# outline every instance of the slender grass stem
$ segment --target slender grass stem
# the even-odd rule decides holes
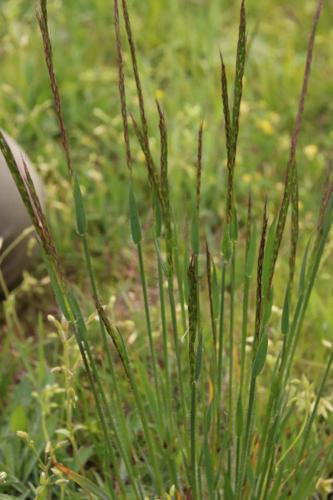
[[[156,454],[154,447],[153,439],[150,432],[145,411],[140,394],[138,390],[137,384],[135,380],[131,371],[129,371],[128,374],[130,378],[131,386],[136,402],[139,412],[149,452],[150,456],[152,460],[152,465],[154,473],[154,482],[156,486],[157,494],[161,495],[163,491],[163,483],[159,466],[157,461]]]
[[[182,326],[184,334],[185,334],[187,327],[186,316],[185,301],[185,297],[183,284],[183,280],[180,263],[179,259],[180,251],[178,239],[177,227],[174,218],[173,227],[174,254],[175,271],[177,279],[177,283],[181,310]]]
[[[197,403],[196,399],[197,373],[197,366],[196,345],[198,333],[199,321],[199,308],[198,285],[198,255],[193,253],[188,271],[189,293],[188,307],[189,315],[189,344],[190,388],[190,453],[191,475],[191,483],[192,495],[194,500],[198,500],[198,478],[196,442],[197,438],[196,433],[196,409]]]
[[[163,351],[163,359],[165,375],[165,392],[166,394],[165,403],[170,419],[171,419],[173,412],[172,413],[171,392],[170,370],[169,366],[168,337],[167,325],[166,312],[165,302],[164,285],[164,275],[162,267],[159,246],[157,239],[155,245],[157,260],[158,275],[159,291],[160,302],[161,320],[162,331]]]
[[[172,401],[172,384],[170,376],[169,357],[167,324],[165,303],[164,286],[164,275],[162,267],[159,247],[159,243],[155,239],[155,247],[157,260],[159,291],[162,333],[163,351],[163,360],[165,376],[164,398],[165,412],[166,414],[164,432],[164,439],[167,444],[166,451],[166,457],[168,461],[172,478],[175,485],[178,485],[178,474],[170,455],[170,441],[172,446],[172,444],[177,433],[175,426],[174,415]]]
[[[158,416],[161,420],[160,424],[161,430],[163,427],[163,415],[159,381],[157,369],[157,363],[156,354],[154,346],[151,320],[147,286],[146,280],[146,276],[143,259],[143,255],[141,242],[137,243],[137,248],[139,263],[140,277],[142,288],[143,295],[144,299],[144,305],[146,322],[148,337],[150,352],[152,363],[153,377],[155,386],[157,403],[158,411]]]
[[[245,380],[246,376],[246,345],[248,330],[248,318],[249,302],[250,282],[250,278],[247,276],[244,277],[243,300],[243,308],[242,331],[241,341],[240,360],[240,394],[243,395],[244,389],[246,386]]]
[[[215,374],[217,369],[217,330],[216,319],[213,296],[212,274],[211,265],[212,258],[208,247],[208,243],[206,241],[206,270],[208,291],[210,319],[212,334],[213,357],[212,364],[212,373]]]
[[[190,427],[190,439],[191,461],[191,478],[192,492],[192,496],[194,500],[198,500],[198,480],[197,461],[196,457],[197,453],[196,448],[196,405],[196,381],[193,380],[191,390],[191,396]]]
[[[300,466],[302,459],[304,453],[309,439],[311,430],[318,411],[318,407],[323,394],[324,388],[326,384],[332,365],[333,361],[333,351],[332,351],[328,360],[325,371],[323,375],[313,408],[304,431],[303,436],[302,443],[299,449],[298,455],[296,463],[297,463],[296,468],[296,475],[298,469]]]
[[[248,212],[246,234],[246,244],[245,255],[244,270],[243,293],[242,324],[241,344],[240,351],[240,388],[239,392],[242,402],[243,398],[244,387],[247,387],[246,374],[246,344],[248,332],[249,301],[250,287],[255,255],[256,233],[255,226],[252,228],[252,201],[251,196],[249,196],[248,205]]]
[[[220,440],[221,432],[221,419],[222,415],[221,408],[221,400],[223,389],[222,384],[223,380],[224,364],[224,315],[225,293],[226,267],[226,263],[223,259],[222,266],[222,271],[220,293],[219,325],[218,338],[219,338],[218,345],[218,358],[216,380],[216,413],[217,417],[216,422],[216,439]]]
[[[247,411],[247,415],[245,428],[245,432],[242,449],[242,457],[240,462],[239,477],[236,489],[236,499],[242,500],[242,489],[244,484],[246,473],[246,469],[249,453],[251,436],[252,432],[254,411],[255,395],[256,382],[256,378],[252,376],[251,378],[250,385],[248,402]]]
[[[298,293],[293,285],[299,250],[299,191],[296,155],[309,81],[316,32],[324,0],[317,0],[307,51],[303,80],[291,140],[284,190],[277,215],[268,231],[267,202],[265,206],[259,250],[249,201],[245,247],[245,262],[242,283],[238,286],[241,259],[237,247],[237,195],[235,183],[240,117],[247,44],[245,0],[240,0],[240,16],[233,91],[229,102],[227,71],[221,54],[221,81],[227,163],[221,271],[217,272],[207,244],[206,253],[206,272],[209,296],[202,299],[200,276],[200,242],[203,226],[200,216],[202,169],[203,124],[199,127],[196,172],[196,198],[188,213],[184,202],[184,218],[192,218],[191,243],[183,238],[181,215],[173,209],[167,122],[160,103],[156,102],[159,120],[160,162],[158,166],[146,106],[127,0],[114,0],[114,29],[117,63],[120,112],[122,120],[124,154],[128,171],[130,228],[137,255],[146,332],[145,342],[129,355],[125,337],[111,322],[101,300],[89,243],[88,220],[77,171],[73,162],[55,70],[48,21],[47,0],[39,0],[38,17],[55,112],[73,197],[76,228],[81,246],[89,293],[83,294],[98,313],[101,340],[96,347],[90,335],[91,315],[87,321],[69,282],[27,166],[21,172],[1,130],[0,147],[31,219],[43,252],[57,303],[75,337],[95,407],[98,430],[95,435],[98,487],[82,476],[102,498],[138,499],[187,496],[194,499],[274,500],[287,495],[296,500],[310,497],[315,490],[318,477],[324,477],[333,447],[315,421],[333,364],[333,350],[326,363],[316,396],[302,418],[294,414],[298,404],[291,381],[302,330],[332,224],[333,202],[332,185],[328,176],[322,200],[316,233],[305,251]],[[130,140],[130,116],[138,143],[144,156],[152,198],[155,253],[158,282],[159,304],[150,300],[150,277],[147,269],[143,234],[134,189],[134,160]],[[288,280],[282,312],[281,331],[276,331],[273,303],[273,281],[278,285],[274,303],[280,306],[280,281],[276,280],[277,266],[290,204],[291,208],[291,245]],[[128,112],[126,74],[122,40],[123,20],[136,94],[134,116]],[[81,455],[81,444],[75,434],[76,413],[67,401],[56,417],[67,426],[74,455]],[[57,461],[58,449],[52,442],[49,462],[45,465],[34,447],[34,457],[49,481],[51,462]],[[38,353],[38,385],[45,376],[44,347]],[[252,276],[257,256],[256,306],[252,312]],[[52,438],[43,408],[41,425],[43,438],[48,441]],[[252,353],[248,355],[246,348],[253,312],[254,318]],[[12,327],[17,317],[7,299],[5,314]],[[22,362],[32,382],[36,369],[23,358]],[[22,358],[31,350],[20,342],[14,348]],[[12,298],[0,270],[0,285],[8,299]],[[161,340],[155,340],[153,330],[156,321],[161,331]],[[66,367],[70,364],[69,353],[65,350],[61,361]],[[14,247],[12,243],[0,257],[0,265]],[[82,401],[86,418],[91,416],[90,404]],[[64,384],[67,396],[72,383],[67,377]],[[81,459],[73,456],[67,459],[81,466]],[[243,304],[238,308],[237,299],[242,293]],[[60,494],[64,499],[68,492],[61,486]],[[269,361],[279,348],[272,368]],[[11,343],[5,343],[5,352],[9,354]],[[190,249],[193,254],[186,274]],[[240,232],[244,212],[240,210]],[[237,325],[241,324],[239,346]],[[301,420],[302,428],[294,428]]]
[[[235,278],[236,256],[236,245],[233,241],[233,246],[230,270],[230,294],[229,339],[229,378],[228,401],[228,428],[229,438],[228,461],[228,471],[231,481],[232,479],[232,452],[234,436],[234,423],[233,419],[234,413],[234,389],[233,385],[234,371],[234,319],[235,297]]]
[[[84,328],[76,305],[70,297],[67,297],[71,303],[71,313],[73,314],[73,318],[77,325],[81,325],[81,327],[73,328],[76,333],[76,337],[80,352],[90,384],[96,405],[97,412],[100,420],[106,444],[106,449],[107,463],[115,463],[115,459],[112,445],[109,438],[109,434],[103,411],[102,410],[102,405],[99,394],[99,387],[97,388],[95,384],[95,373],[92,373],[90,362],[91,360],[91,353],[85,337],[85,326]],[[113,487],[111,487],[110,492],[111,498],[115,499],[116,497]],[[123,484],[119,477],[118,477],[120,488],[124,492]],[[118,475],[116,467],[115,469],[117,475]]]
[[[104,310],[97,301],[96,307],[105,327],[113,342],[116,348],[135,399],[143,429],[144,436],[146,441],[154,475],[154,484],[159,495],[163,490],[163,484],[160,469],[159,469],[153,440],[147,418],[147,414],[144,407],[137,383],[135,379],[130,361],[128,357],[126,346],[121,335],[111,324]]]
[[[168,292],[172,325],[173,338],[176,360],[178,377],[179,391],[179,396],[182,415],[183,421],[186,421],[186,409],[185,394],[184,390],[182,373],[181,356],[181,352],[177,320],[176,306],[174,293],[173,276],[168,273]]]

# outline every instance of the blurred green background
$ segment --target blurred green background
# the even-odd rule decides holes
[[[186,227],[194,191],[197,130],[201,121],[205,119],[202,215],[207,232],[219,236],[225,201],[225,165],[226,157],[220,89],[220,71],[219,50],[223,51],[231,88],[238,30],[239,2],[220,0],[130,0],[129,4],[149,118],[152,152],[159,155],[157,116],[154,100],[157,96],[165,109],[169,128],[170,152],[170,182],[175,209]],[[55,0],[49,3],[49,15],[55,63],[74,160],[84,187],[90,225],[90,243],[107,297],[117,289],[131,260],[127,199],[128,189],[119,105],[115,55],[112,2],[105,0]],[[255,211],[259,217],[267,195],[271,214],[275,214],[282,192],[290,137],[303,75],[306,47],[316,1],[247,0],[249,49],[242,106],[240,141],[236,173],[236,194],[240,209],[239,218],[242,226],[246,209],[248,192],[252,193]],[[75,231],[72,215],[72,203],[65,164],[53,111],[48,79],[34,7],[29,0],[7,0],[0,3],[0,47],[0,124],[24,146],[45,181],[48,195],[48,215],[59,248],[69,274],[81,287],[80,253],[75,251]],[[316,42],[313,67],[298,154],[300,199],[301,246],[307,239],[314,226],[327,167],[332,160],[333,122],[333,2],[325,2]],[[147,181],[143,155],[133,137],[137,194],[148,227]],[[127,46],[124,40],[129,110],[136,116],[138,111]],[[324,297],[332,296],[328,280],[319,287]]]
[[[238,30],[239,2],[228,0],[128,0],[136,42],[149,119],[152,153],[159,155],[157,116],[154,100],[158,97],[166,111],[170,143],[170,185],[175,209],[186,233],[194,193],[197,132],[201,121],[205,121],[202,199],[202,215],[207,233],[213,241],[219,237],[225,204],[225,170],[226,156],[221,99],[219,50],[223,51],[231,89]],[[51,0],[49,4],[49,19],[54,51],[54,58],[73,158],[83,186],[89,218],[89,240],[105,304],[113,300],[115,295],[128,293],[135,280],[135,268],[128,221],[128,188],[119,103],[113,27],[113,2],[109,0]],[[235,193],[238,201],[240,226],[244,225],[248,193],[252,193],[255,215],[261,214],[264,201],[268,196],[270,215],[275,214],[282,194],[291,132],[301,86],[308,38],[316,2],[312,0],[247,0],[249,48],[241,114],[241,124]],[[57,244],[68,274],[84,302],[87,294],[86,279],[81,264],[80,246],[75,235],[71,191],[54,113],[39,31],[32,0],[0,0],[0,127],[6,130],[25,148],[45,182],[48,197],[47,212]],[[316,41],[312,73],[298,153],[300,188],[300,255],[315,225],[326,169],[333,162],[333,2],[326,0]],[[21,399],[21,393],[12,395],[12,380],[25,369],[29,372],[31,358],[42,364],[41,373],[45,368],[42,348],[43,326],[47,312],[56,312],[45,269],[41,263],[38,279],[26,278],[18,293],[21,318],[28,333],[32,333],[29,342],[23,342],[10,360],[4,360],[9,372],[0,379],[0,390],[7,400]],[[328,352],[319,340],[330,340],[333,324],[332,240],[323,258],[324,269],[316,285],[303,335],[298,366],[301,372],[319,378]],[[150,228],[151,217],[147,200],[148,186],[143,156],[133,136],[136,190],[145,227]],[[138,111],[127,46],[124,40],[129,110],[137,117]],[[287,235],[283,258],[278,261],[277,296],[283,297],[289,247]],[[11,330],[8,322],[1,327],[2,333]],[[18,389],[27,395],[30,389]],[[0,398],[0,411],[4,405]]]
[[[219,49],[223,50],[229,77],[232,79],[239,7],[238,2],[218,0],[133,0],[129,1],[149,116],[153,151],[158,153],[156,115],[153,98],[158,97],[165,107],[169,123],[171,184],[176,206],[184,208],[184,200],[192,197],[197,130],[201,119],[205,119],[203,203],[208,224],[217,225],[223,212],[225,151],[219,81]],[[118,226],[122,227],[127,211],[126,171],[124,158],[115,63],[112,2],[104,0],[56,0],[50,3],[50,26],[53,37],[55,62],[74,158],[87,192],[92,231],[100,232],[111,242]],[[241,201],[251,188],[254,197],[262,202],[266,194],[273,204],[281,194],[288,149],[289,139],[301,84],[307,39],[315,6],[315,1],[249,0],[247,4],[250,47],[246,73],[238,164],[237,196]],[[0,122],[27,150],[48,185],[50,214],[61,245],[66,245],[67,230],[62,222],[66,222],[71,205],[68,201],[67,177],[52,109],[47,75],[32,1],[8,0],[1,3],[0,46],[1,79],[0,84]],[[317,206],[326,164],[331,160],[333,133],[333,78],[333,3],[326,2],[316,43],[314,65],[299,152],[300,194],[303,223],[312,218],[313,209]],[[146,179],[142,155],[136,147],[136,177],[144,200]],[[133,84],[128,64],[129,106],[132,113],[137,113]]]
[[[215,0],[133,0],[129,2],[149,117],[152,150],[158,156],[158,128],[154,98],[160,99],[166,111],[170,138],[170,182],[175,208],[186,226],[186,213],[194,193],[194,185],[197,131],[201,120],[205,119],[203,190],[203,216],[208,231],[218,234],[223,216],[226,156],[220,95],[219,50],[223,51],[230,83],[233,77],[239,8],[238,2]],[[62,97],[73,157],[85,189],[90,225],[90,239],[97,269],[107,281],[107,294],[112,290],[112,276],[122,277],[123,257],[127,261],[126,246],[130,240],[127,209],[127,172],[125,163],[115,61],[112,2],[104,0],[56,0],[49,4],[50,27],[53,40],[55,65]],[[251,190],[257,214],[261,213],[264,200],[268,196],[271,213],[276,209],[282,192],[291,131],[303,74],[306,46],[316,1],[249,0],[247,4],[249,49],[242,109],[240,140],[236,180],[236,195],[245,214],[246,198]],[[79,280],[79,253],[73,252],[74,230],[71,197],[65,165],[53,112],[48,80],[34,8],[28,0],[9,0],[1,3],[0,44],[0,124],[24,146],[46,183],[48,195],[48,212],[54,234],[68,270]],[[317,36],[312,74],[298,156],[300,180],[301,240],[305,229],[314,227],[327,165],[332,161],[333,121],[333,49],[333,3],[326,1]],[[133,139],[137,191],[143,212],[147,209],[146,197],[148,188],[143,156]],[[127,49],[125,59],[130,111],[137,116],[137,105]],[[240,209],[240,224],[244,215]]]

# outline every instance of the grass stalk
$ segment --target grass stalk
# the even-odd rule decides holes
[[[274,246],[272,263],[269,282],[271,287],[273,279],[275,267],[279,251],[286,222],[289,204],[291,196],[293,197],[293,207],[292,242],[291,265],[290,271],[291,277],[293,276],[294,258],[294,252],[296,252],[298,225],[298,206],[297,183],[296,154],[297,148],[304,112],[306,98],[311,70],[314,46],[316,33],[323,5],[323,0],[318,0],[308,44],[306,60],[303,81],[299,100],[298,109],[295,120],[294,127],[291,138],[291,143],[289,157],[286,174],[284,191],[279,211],[276,230],[276,236]]]
[[[146,280],[146,276],[143,259],[143,255],[141,242],[138,242],[137,247],[138,256],[139,262],[139,266],[140,278],[144,300],[144,306],[146,322],[150,352],[154,383],[156,392],[157,405],[158,413],[158,418],[161,419],[160,425],[163,429],[163,422],[162,424],[163,416],[162,405],[161,400],[159,380],[155,350],[153,339],[152,325],[151,323],[149,302],[148,297],[148,293]]]
[[[192,495],[194,500],[198,500],[198,479],[196,441],[196,387],[197,383],[196,376],[196,345],[198,330],[198,281],[196,257],[193,253],[190,263],[188,272],[189,288],[189,299],[188,303],[189,319],[189,354],[190,376],[190,392],[191,396],[190,411],[190,453],[191,475],[191,483]]]
[[[41,0],[40,6],[40,10],[37,15],[40,29],[44,46],[45,59],[49,75],[55,110],[58,121],[63,148],[70,178],[72,184],[77,224],[77,231],[82,242],[84,252],[84,256],[89,278],[92,293],[95,302],[99,300],[97,286],[91,261],[87,238],[87,224],[84,204],[78,180],[72,164],[67,133],[63,117],[61,99],[60,95],[53,63],[52,46],[49,33],[48,25],[47,0]],[[116,430],[115,423],[108,408],[108,402],[103,389],[102,385],[99,380],[98,374],[92,356],[89,356],[93,367],[94,374],[97,378],[100,393],[102,397],[104,407],[117,437],[118,444],[128,470],[130,477],[135,477],[129,460],[126,453],[121,444],[120,438]],[[105,330],[100,317],[100,326],[103,342],[106,348],[108,363],[112,371],[112,363]],[[136,496],[141,499],[141,495],[134,481],[134,487],[136,491]],[[128,160],[130,161],[130,150],[126,149],[129,156]]]
[[[75,337],[93,398],[100,432],[95,439],[104,441],[96,447],[99,464],[95,471],[106,491],[87,480],[93,492],[102,491],[101,498],[143,499],[147,496],[192,498],[196,500],[221,498],[271,500],[290,495],[293,500],[302,500],[313,494],[317,477],[324,477],[333,448],[323,437],[316,421],[333,362],[333,351],[327,360],[313,404],[300,419],[294,413],[297,403],[293,396],[292,377],[302,330],[331,229],[333,209],[333,186],[328,176],[323,195],[315,234],[308,244],[301,266],[299,289],[294,286],[299,254],[299,186],[296,156],[309,83],[316,32],[324,1],[318,0],[308,43],[304,73],[291,140],[283,193],[276,218],[268,226],[267,201],[264,208],[260,242],[257,249],[257,232],[249,198],[245,238],[238,238],[237,207],[239,214],[239,230],[243,231],[243,209],[236,203],[238,196],[235,186],[241,103],[247,52],[247,27],[245,0],[241,0],[233,92],[229,94],[226,65],[221,53],[221,89],[227,162],[220,272],[216,271],[213,248],[214,232],[206,246],[207,297],[203,298],[201,286],[201,241],[203,225],[200,214],[203,173],[203,123],[199,129],[197,139],[195,189],[188,216],[191,220],[190,241],[181,239],[183,226],[172,202],[168,129],[161,103],[156,102],[159,123],[160,157],[156,162],[153,145],[127,0],[114,0],[114,31],[117,65],[120,115],[122,119],[124,155],[128,172],[130,231],[137,254],[145,326],[147,333],[148,363],[139,355],[130,356],[125,337],[110,319],[101,299],[89,243],[88,220],[78,174],[73,163],[54,63],[48,21],[47,0],[39,0],[38,18],[55,112],[73,197],[76,229],[82,250],[92,306],[98,314],[103,360],[97,359],[89,328],[91,317],[87,320],[65,273],[58,251],[26,165],[21,173],[3,135],[0,130],[0,147],[31,219],[41,247],[58,305]],[[146,264],[146,245],[136,198],[130,130],[131,125],[144,157],[151,191],[157,281],[158,305],[150,299],[150,276]],[[274,278],[290,207],[291,211],[291,233],[288,280],[285,286],[280,329],[276,332],[273,303],[273,281],[277,288],[274,306],[280,299],[280,281]],[[128,112],[122,34],[123,22],[129,51],[138,107],[133,116]],[[75,439],[74,412],[68,406],[58,417],[66,421],[75,453],[80,454],[80,441]],[[57,463],[58,450],[52,443],[50,459],[79,485],[86,479]],[[154,340],[155,310],[161,332],[161,342]],[[52,438],[43,413],[43,438],[48,441]],[[256,289],[253,330],[250,324],[252,318],[252,290]],[[0,272],[0,284],[5,290],[9,307],[10,295]],[[251,328],[253,332],[252,352],[246,353]],[[267,362],[277,345],[278,350],[273,365]],[[32,380],[35,369],[23,360]],[[256,286],[251,283],[256,261]],[[23,355],[22,343],[14,348]],[[245,257],[239,252],[244,240]],[[242,297],[242,306],[238,308],[237,297]],[[48,474],[48,466],[38,462]],[[46,355],[41,349],[38,361]],[[67,379],[64,388],[70,392]],[[87,403],[84,412],[90,416]],[[303,426],[294,430],[300,420]],[[67,354],[65,364],[71,364]],[[61,496],[68,492],[64,486]]]
[[[229,436],[228,463],[228,473],[232,482],[232,453],[234,437],[234,385],[233,381],[234,377],[234,325],[235,303],[235,285],[236,257],[236,245],[234,240],[232,243],[232,252],[230,270],[230,299],[229,322],[229,377],[228,400],[228,425],[229,427],[228,432]]]
[[[222,416],[221,405],[221,401],[223,390],[224,357],[224,318],[225,296],[226,268],[226,263],[223,259],[222,266],[222,271],[220,287],[219,321],[218,340],[218,358],[217,363],[216,386],[216,412],[217,416],[216,423],[216,438],[220,441],[221,435],[221,420]],[[218,446],[216,443],[216,447]]]
[[[127,350],[121,335],[119,333],[111,324],[104,310],[98,302],[96,307],[99,313],[107,331],[113,342],[117,351],[135,399],[136,405],[138,409],[147,445],[154,475],[154,483],[159,494],[163,491],[161,474],[159,469],[154,445],[153,440],[147,419],[147,416],[137,384],[131,366],[128,356]]]
[[[262,322],[263,306],[262,302],[263,296],[263,269],[265,254],[266,236],[268,219],[267,221],[266,204],[265,204],[262,227],[261,238],[258,256],[257,267],[257,284],[256,311],[254,335],[251,374],[247,411],[245,431],[242,446],[242,457],[240,463],[239,479],[237,484],[236,493],[236,498],[241,498],[243,485],[245,480],[246,466],[248,461],[251,435],[252,431],[253,423],[255,400],[256,380],[262,369],[264,364],[267,351],[267,346],[265,343],[266,332],[262,332]]]
[[[156,102],[159,116],[159,125],[161,149],[160,166],[160,180],[161,208],[164,226],[167,263],[167,274],[169,301],[170,307],[175,352],[177,362],[178,380],[183,418],[186,419],[186,407],[181,364],[181,356],[175,299],[174,278],[174,252],[173,248],[174,242],[174,234],[172,226],[172,219],[169,187],[168,172],[168,139],[167,128],[164,114],[162,109],[158,102]]]

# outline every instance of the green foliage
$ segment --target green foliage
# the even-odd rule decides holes
[[[271,17],[255,28],[256,20],[280,11],[280,2],[241,2],[235,67],[232,71],[236,11],[225,2],[192,2],[187,18],[184,14],[185,1],[114,2],[115,42],[110,44],[111,7],[104,0],[50,3],[41,0],[38,17],[51,93],[47,87],[35,34],[28,42],[29,61],[23,65],[21,89],[27,100],[38,95],[31,114],[17,103],[12,130],[25,130],[23,140],[39,145],[42,158],[54,154],[56,175],[50,165],[44,171],[51,195],[48,219],[43,213],[30,178],[23,183],[2,133],[0,145],[39,237],[52,287],[60,309],[45,323],[32,321],[39,338],[23,338],[29,323],[16,315],[15,292],[4,302],[5,341],[0,356],[8,375],[1,374],[0,388],[11,397],[0,423],[0,471],[8,474],[0,488],[1,494],[29,498],[139,498],[247,499],[308,498],[326,488],[333,446],[326,434],[332,421],[330,401],[325,395],[331,381],[332,351],[311,352],[320,339],[322,321],[333,321],[325,309],[331,284],[325,275],[331,252],[330,234],[333,208],[332,182],[328,177],[315,227],[313,212],[298,213],[299,198],[312,208],[319,204],[313,191],[304,198],[310,175],[296,171],[296,147],[302,144],[299,137],[321,4],[319,0],[307,51],[299,28],[292,27],[286,41],[292,62],[280,54],[279,65],[264,57],[269,38],[281,40],[281,26],[271,33]],[[330,85],[322,78],[308,103],[317,124],[304,120],[307,143],[298,158],[325,156],[312,143],[312,135],[320,121],[313,111],[325,103],[319,91]],[[287,131],[301,78],[300,64],[294,56],[296,48],[307,60],[289,154],[275,146]],[[221,65],[211,48],[221,29],[221,15],[225,27]],[[258,245],[256,217],[262,212],[263,191],[268,192],[270,218],[265,204],[261,237]],[[310,3],[296,2],[294,8],[301,21],[310,25]],[[3,10],[8,24],[27,4],[19,0]],[[291,204],[291,257],[287,263],[288,244],[283,241]],[[118,112],[110,117],[107,113],[111,83]],[[4,64],[10,80],[12,48],[7,44]],[[318,38],[318,53],[325,56],[333,49]],[[208,120],[204,124],[195,104],[208,106]],[[42,78],[28,81],[29,67],[37,67]],[[294,380],[307,364],[314,367],[306,377]],[[276,166],[287,163],[285,185]],[[16,40],[10,23],[4,40]],[[265,94],[268,103],[261,107],[256,96]],[[54,300],[49,297],[41,315],[50,310]],[[7,99],[4,124],[13,110]],[[21,127],[18,117],[23,111],[29,116]],[[225,142],[219,128],[222,114],[224,118]],[[70,60],[60,58],[65,43]],[[292,282],[295,272],[300,274],[298,289]],[[249,175],[252,195],[246,208]],[[55,145],[60,136],[64,160]],[[206,242],[206,264],[202,259],[203,238]],[[110,65],[110,53],[117,56],[115,68]],[[258,173],[257,166],[269,162],[270,166]],[[321,29],[328,29],[325,9]],[[86,23],[96,36],[87,38]],[[216,87],[220,68],[221,97]],[[111,274],[105,270],[110,261],[115,265]],[[12,92],[2,84],[0,95]],[[69,256],[77,266],[72,275]],[[226,159],[225,174],[218,166]],[[258,66],[258,60],[269,65],[265,69]],[[51,98],[57,125],[51,115]],[[315,71],[323,66],[319,58]]]

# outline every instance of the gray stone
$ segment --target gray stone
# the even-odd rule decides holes
[[[27,230],[32,224],[4,158],[0,151],[0,237],[2,244],[0,251],[0,255],[26,231],[31,235],[26,237],[10,251],[1,264],[1,271],[4,277],[7,287],[11,289],[17,285],[21,278],[23,272],[30,265],[32,256],[28,251],[28,242],[33,233],[29,233]],[[42,182],[33,167],[27,155],[17,143],[9,135],[2,131],[7,142],[15,158],[18,167],[24,176],[24,167],[23,158],[28,168],[35,186],[38,195],[43,205],[44,197]],[[4,291],[0,290],[0,294]]]

